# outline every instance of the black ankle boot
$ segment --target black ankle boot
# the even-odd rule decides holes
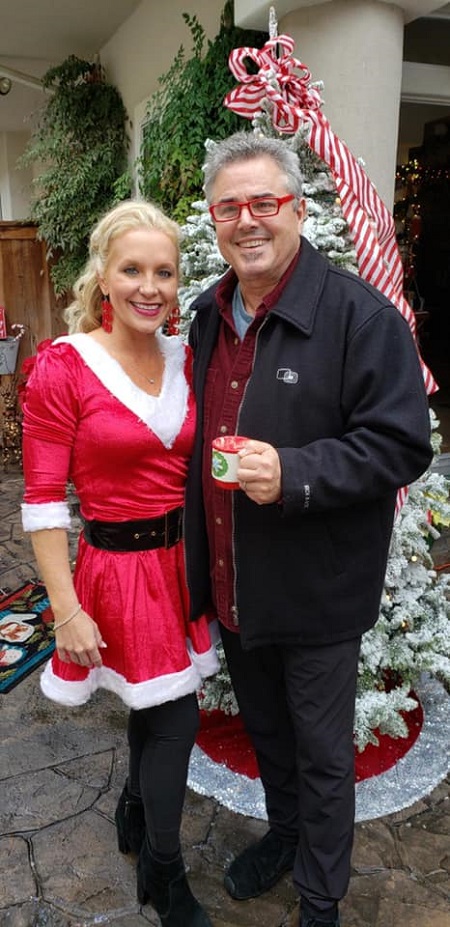
[[[170,862],[161,862],[154,857],[146,839],[142,845],[137,868],[137,891],[139,903],[144,906],[149,900],[157,912],[161,920],[162,927],[213,927],[206,913],[193,895],[187,881],[181,853]]]
[[[145,835],[145,818],[143,805],[140,798],[130,795],[128,791],[127,785],[125,785],[118,802],[115,814],[115,819],[117,831],[118,845],[119,851],[125,854],[131,852],[137,855],[140,853],[141,848]]]

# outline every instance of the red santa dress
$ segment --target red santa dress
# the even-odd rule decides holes
[[[23,432],[25,492],[21,516],[25,532],[55,527],[68,529],[71,523],[66,493],[69,480],[74,485],[83,519],[115,522],[158,517],[183,504],[184,487],[195,427],[195,405],[190,381],[191,353],[178,337],[157,335],[164,362],[162,389],[156,398],[138,388],[105,349],[84,333],[58,338],[38,355],[26,388]],[[186,584],[183,540],[170,547],[123,553],[95,548],[80,534],[73,583],[84,610],[97,622],[107,647],[101,651],[103,666],[89,669],[61,661],[55,652],[40,678],[43,694],[63,705],[83,705],[99,687],[113,691],[131,708],[138,709],[173,700],[197,690],[203,678],[217,672],[218,662],[213,639],[217,638],[215,624],[203,617],[194,623],[188,620],[188,593]]]

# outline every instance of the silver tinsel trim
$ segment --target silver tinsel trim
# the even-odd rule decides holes
[[[429,677],[424,677],[415,688],[424,712],[424,723],[420,734],[412,748],[387,772],[356,783],[356,821],[364,821],[402,810],[431,792],[445,777],[449,769],[448,754],[450,727],[449,697],[440,683]],[[259,819],[267,820],[263,789],[259,779],[252,780],[243,775],[232,772],[225,766],[213,761],[196,745],[191,756],[188,781],[189,787],[199,794],[214,798],[232,811]]]
[[[425,675],[415,689],[421,703],[424,714],[424,721],[421,733],[412,747],[391,769],[377,776],[362,781],[356,785],[356,821],[362,821],[379,817],[402,810],[430,793],[447,775],[449,768],[450,716],[449,707],[450,699],[442,685],[432,678]]]

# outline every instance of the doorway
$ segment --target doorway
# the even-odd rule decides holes
[[[417,316],[421,354],[439,385],[439,391],[431,399],[431,404],[440,420],[446,453],[450,451],[450,108],[416,106],[415,113],[404,111],[416,104],[402,104],[403,129],[412,116],[428,110],[422,130],[422,143],[408,148],[406,163],[398,165],[396,179],[396,200],[394,208],[397,236],[405,270],[405,292]]]

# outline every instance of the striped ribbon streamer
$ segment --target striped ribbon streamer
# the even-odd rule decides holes
[[[416,325],[414,313],[403,294],[403,268],[397,244],[393,218],[366,173],[345,144],[334,134],[328,121],[320,110],[322,102],[319,90],[311,81],[311,74],[304,64],[292,56],[294,41],[289,35],[281,35],[269,40],[262,49],[244,47],[232,50],[229,57],[229,68],[240,83],[225,96],[224,105],[249,120],[263,111],[262,102],[267,99],[272,105],[272,122],[277,132],[294,134],[302,124],[309,127],[307,143],[329,167],[334,178],[342,209],[355,245],[360,276],[379,289],[397,308],[406,319],[415,339]],[[425,386],[428,394],[434,393],[437,386],[431,373],[420,357]],[[251,59],[259,69],[258,74],[248,75],[245,60]],[[277,47],[282,51],[277,58]]]

